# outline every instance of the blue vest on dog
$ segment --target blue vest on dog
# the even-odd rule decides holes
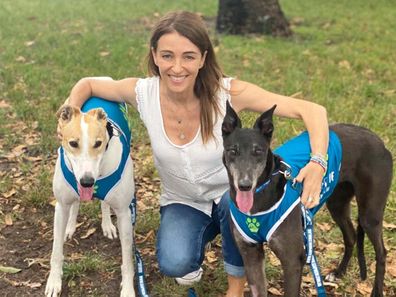
[[[92,97],[88,100],[87,100],[81,109],[82,112],[87,112],[92,109],[97,108],[102,108],[106,113],[108,122],[118,131],[120,140],[122,144],[122,153],[120,162],[118,168],[111,174],[96,180],[94,187],[94,197],[99,199],[104,200],[113,187],[120,181],[127,161],[130,153],[131,133],[127,117],[127,108],[125,103],[118,103],[94,97]],[[63,147],[59,147],[58,153],[60,158],[61,168],[63,174],[66,181],[73,189],[76,193],[78,195],[77,181],[71,168],[68,167],[65,161],[65,154]]]
[[[300,196],[302,188],[301,184],[293,185],[292,180],[288,180],[285,186],[283,195],[279,201],[272,207],[268,210],[251,215],[247,215],[239,210],[230,198],[230,207],[231,217],[236,227],[240,233],[248,242],[257,243],[261,243],[268,242],[271,236],[294,208],[295,206],[300,204]],[[330,135],[328,151],[328,169],[323,179],[319,205],[309,210],[314,215],[331,195],[338,181],[342,155],[342,147],[338,137],[333,131],[330,131]],[[291,168],[291,173],[293,177],[297,176],[300,170],[309,162],[311,150],[307,131],[290,140],[273,152],[280,156]]]

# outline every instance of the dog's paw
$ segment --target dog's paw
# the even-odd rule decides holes
[[[68,224],[65,231],[64,241],[69,240],[67,239],[71,239],[74,234],[76,230],[76,225],[71,226]]]
[[[50,273],[50,275],[47,281],[45,292],[46,297],[55,297],[59,295],[60,294],[62,285],[61,276],[54,276],[54,275]]]
[[[117,230],[115,226],[114,226],[110,220],[105,220],[103,221],[102,222],[102,229],[104,236],[110,239],[114,239],[117,238]]]

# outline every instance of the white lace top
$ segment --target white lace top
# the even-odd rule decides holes
[[[151,143],[155,165],[158,171],[162,185],[160,202],[162,206],[174,203],[182,203],[203,211],[210,216],[212,208],[213,201],[217,202],[229,187],[227,174],[222,161],[222,155],[223,149],[221,133],[221,128],[227,100],[231,100],[229,94],[231,78],[223,78],[223,88],[219,93],[220,106],[222,113],[214,127],[214,133],[216,140],[212,139],[204,145],[202,141],[200,130],[192,141],[184,145],[177,145],[171,142],[165,132],[160,106],[159,85],[159,77],[150,77],[137,80],[135,91],[138,109],[141,118],[147,128]]]

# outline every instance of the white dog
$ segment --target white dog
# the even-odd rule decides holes
[[[59,296],[61,289],[61,283],[63,259],[63,245],[66,238],[71,238],[76,228],[76,222],[80,201],[88,201],[95,197],[101,199],[102,219],[102,229],[105,236],[112,239],[117,237],[116,229],[110,219],[110,206],[116,214],[122,253],[122,283],[121,296],[135,297],[135,292],[133,283],[134,275],[134,269],[132,257],[133,229],[129,206],[134,195],[133,163],[130,157],[130,132],[126,118],[126,109],[125,105],[107,101],[97,98],[90,98],[81,110],[68,105],[63,106],[58,112],[59,131],[62,136],[62,146],[59,150],[53,181],[53,189],[57,202],[55,207],[54,228],[54,236],[50,272],[47,282],[45,293],[47,297]]]

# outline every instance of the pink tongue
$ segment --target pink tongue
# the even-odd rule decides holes
[[[82,187],[79,183],[78,185],[78,189],[80,197],[80,199],[84,201],[88,201],[92,200],[93,196],[93,187]]]
[[[245,213],[248,213],[252,207],[253,205],[253,191],[241,191],[237,190],[236,201],[237,201],[237,205],[240,210]]]

